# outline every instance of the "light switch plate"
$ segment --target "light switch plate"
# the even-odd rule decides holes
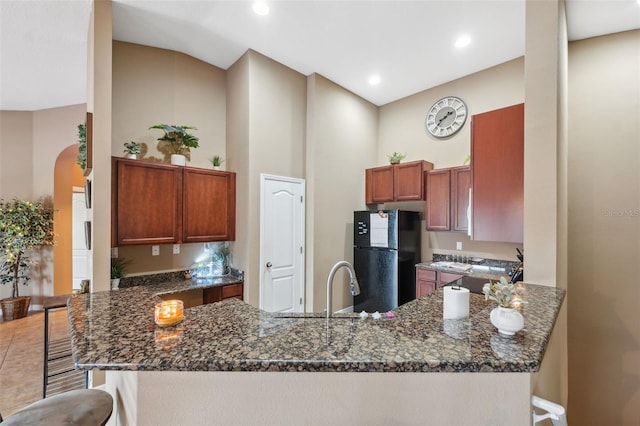
[[[173,244],[173,254],[180,254],[180,244]]]
[[[160,254],[160,250],[159,245],[153,245],[152,248],[152,256],[158,256]]]
[[[456,242],[456,250],[462,250],[462,242]]]

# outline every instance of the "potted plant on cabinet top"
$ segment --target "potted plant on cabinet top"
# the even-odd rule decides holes
[[[398,152],[394,152],[390,155],[388,155],[388,157],[390,164],[399,164],[403,158],[404,159],[406,156],[407,155]]]
[[[188,133],[187,130],[197,130],[197,127],[187,126],[181,126],[162,124],[158,124],[150,127],[149,129],[160,129],[165,131],[164,135],[157,140],[161,142],[158,145],[158,150],[162,152],[168,152],[171,157],[171,164],[184,165],[186,164],[186,154],[190,153],[190,148],[197,148],[199,145],[199,138],[196,136]]]
[[[124,144],[125,149],[124,149],[123,153],[126,154],[126,157],[132,159],[137,159],[137,155],[141,154],[141,148],[142,148],[140,143],[134,141],[130,141],[130,142]]]
[[[132,262],[126,259],[117,257],[118,258],[111,258],[111,268],[110,272],[111,284],[111,289],[114,290],[119,288],[120,279],[126,277],[126,267]]]
[[[31,296],[19,296],[19,283],[27,284],[31,278],[29,274],[30,267],[34,263],[26,253],[33,248],[54,244],[53,219],[53,208],[45,204],[44,200],[33,202],[21,200],[15,198],[11,201],[0,200],[0,257],[2,261],[0,268],[0,283],[5,284],[12,283],[12,297],[0,300],[4,321],[25,317],[28,312]]]
[[[212,164],[214,170],[219,170],[221,165],[224,161],[220,156],[216,155],[214,157],[210,159],[210,161]]]
[[[79,142],[78,156],[76,162],[82,169],[83,171],[86,169],[87,155],[87,151],[86,128],[86,124],[78,124],[78,139],[79,137],[78,144]]]

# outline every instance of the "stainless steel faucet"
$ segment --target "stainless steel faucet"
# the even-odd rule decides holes
[[[332,268],[328,276],[327,283],[327,297],[326,314],[326,318],[330,318],[332,313],[332,283],[335,275],[338,270],[343,267],[347,268],[350,277],[350,281],[349,285],[350,291],[353,296],[360,294],[360,289],[353,266],[349,262],[345,261],[338,261]]]

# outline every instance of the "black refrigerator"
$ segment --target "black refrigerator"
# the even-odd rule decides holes
[[[415,265],[421,261],[420,244],[421,226],[418,212],[398,210],[354,211],[354,267],[360,287],[360,294],[354,297],[354,312],[366,311],[371,312],[386,312],[414,299],[415,299]]]

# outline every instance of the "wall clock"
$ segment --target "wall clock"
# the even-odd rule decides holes
[[[459,98],[450,96],[441,99],[435,102],[428,111],[425,122],[426,128],[430,134],[438,138],[445,138],[451,136],[460,130],[466,122],[467,116],[467,108],[464,102]]]

